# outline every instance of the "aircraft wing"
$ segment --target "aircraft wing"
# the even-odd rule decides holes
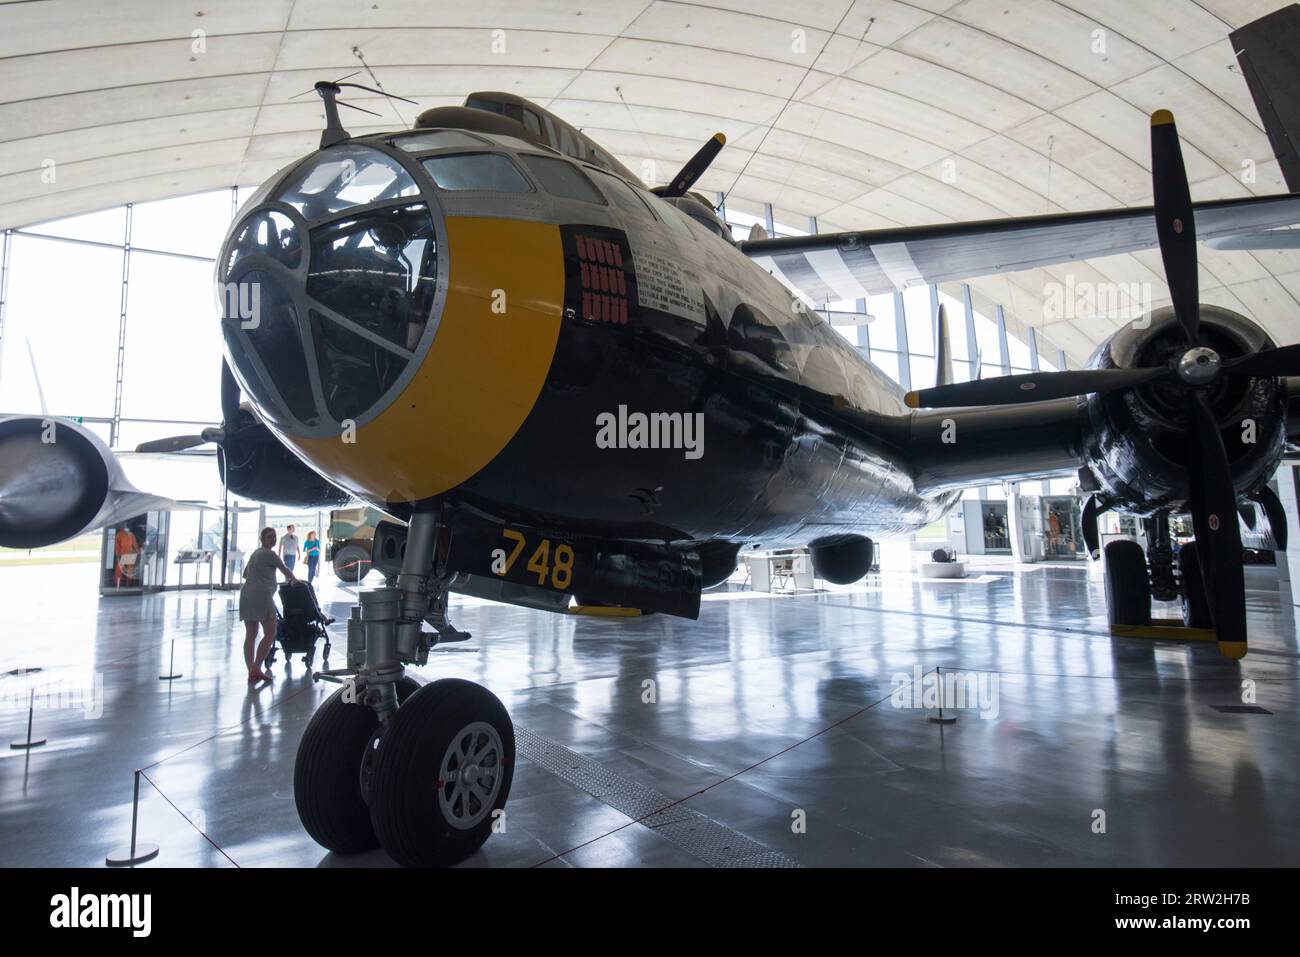
[[[916,227],[749,240],[739,243],[739,249],[797,293],[815,303],[860,299],[917,285],[968,280],[977,277],[1137,251],[1158,246],[1152,207],[1129,208]],[[1263,231],[1300,223],[1300,193],[1194,204],[1197,239],[1204,241]]]

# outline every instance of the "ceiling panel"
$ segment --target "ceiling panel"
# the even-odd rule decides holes
[[[716,130],[726,133],[729,146],[699,184],[705,192],[727,192],[731,208],[758,211],[769,201],[796,227],[815,214],[822,228],[867,228],[1148,203],[1149,111],[1174,108],[1196,198],[1207,199],[1279,192],[1285,187],[1228,40],[1230,30],[1282,6],[1286,0],[845,0],[717,0],[713,2],[496,0],[449,6],[418,0],[235,0],[205,5],[149,0],[109,4],[87,0],[0,4],[0,226],[13,226],[222,186],[253,184],[316,146],[324,112],[310,85],[363,67],[354,46],[386,89],[419,101],[416,107],[358,93],[355,100],[383,117],[347,116],[355,132],[406,126],[420,109],[459,102],[473,90],[498,89],[532,98],[589,133],[648,177],[666,179]],[[1150,283],[1153,298],[1166,296],[1158,253],[976,280],[974,288],[1004,304],[1014,323],[1037,325],[1079,363],[1112,326],[1108,320],[1043,322],[1044,283],[1062,279]],[[1205,297],[1250,312],[1278,333],[1300,338],[1300,251],[1252,253],[1203,251]],[[40,176],[51,159],[57,167],[54,183]]]

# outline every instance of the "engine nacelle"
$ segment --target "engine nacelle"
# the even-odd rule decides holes
[[[874,546],[871,539],[858,535],[844,534],[817,540],[810,544],[810,553],[814,572],[817,577],[835,584],[846,585],[859,581],[870,569],[874,559]]]
[[[1189,494],[1187,474],[1189,417],[1186,392],[1180,384],[1166,380],[1088,397],[1086,413],[1089,421],[1088,463],[1109,505],[1139,514],[1184,506]],[[1286,391],[1279,378],[1222,375],[1206,391],[1219,425],[1236,488],[1257,488],[1271,476],[1281,460],[1286,432]],[[1187,348],[1171,306],[1154,311],[1145,324],[1129,324],[1100,347],[1089,365],[1101,368],[1152,368],[1172,361]],[[1264,330],[1245,317],[1219,306],[1201,305],[1201,337],[1224,361],[1274,346]]]
[[[227,427],[227,437],[218,450],[218,467],[224,470],[229,494],[235,498],[301,508],[333,508],[345,505],[353,500],[350,495],[329,482],[295,455],[246,409],[240,409],[234,428]]]

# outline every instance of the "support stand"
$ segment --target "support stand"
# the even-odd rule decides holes
[[[182,675],[174,671],[174,650],[175,640],[173,639],[170,644],[171,644],[168,673],[159,675],[159,680],[168,681],[180,678]]]
[[[32,738],[34,703],[34,689],[29,690],[29,716],[27,726],[26,740],[19,742],[12,742],[9,747],[14,750],[29,750],[46,744],[46,739],[33,740]]]
[[[945,715],[943,710],[944,694],[944,687],[941,670],[941,666],[936,666],[935,672],[937,678],[939,697],[939,707],[937,715],[929,715],[927,720],[941,725],[955,723],[957,719],[955,714]]]
[[[106,857],[105,864],[109,867],[127,867],[146,862],[157,857],[160,851],[156,844],[137,844],[138,811],[141,770],[137,769],[134,773],[134,782],[131,835],[129,848],[121,848]]]

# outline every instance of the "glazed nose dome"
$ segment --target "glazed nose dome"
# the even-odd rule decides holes
[[[410,379],[435,330],[439,247],[433,211],[411,174],[397,161],[376,148],[347,143],[317,153],[292,172],[280,186],[255,196],[228,236],[218,263],[217,286],[225,342],[236,374],[265,416],[288,433],[306,437],[335,435],[380,413]]]

